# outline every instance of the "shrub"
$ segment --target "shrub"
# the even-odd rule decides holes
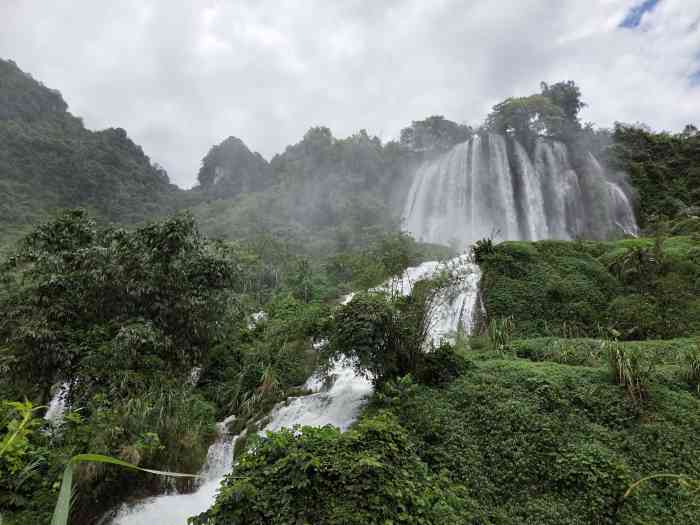
[[[352,362],[357,372],[372,380],[377,385],[382,385],[386,380],[411,374],[420,377],[420,368],[425,359],[425,353],[431,350],[432,342],[430,334],[432,318],[431,314],[439,293],[448,282],[440,278],[429,280],[422,280],[415,283],[411,294],[407,296],[390,295],[382,292],[368,292],[355,295],[351,302],[341,307],[336,314],[330,330],[329,343],[326,348],[326,361],[343,358]],[[442,353],[434,359],[441,359],[446,355]]]
[[[700,341],[696,346],[684,355],[682,373],[683,377],[690,385],[695,387],[700,393]]]
[[[330,426],[320,428],[304,427],[270,433],[240,458],[236,471],[227,477],[212,508],[204,514],[194,519],[194,523],[212,525],[238,524],[337,523],[362,525],[393,523],[417,524],[430,523],[464,523],[469,521],[471,502],[458,485],[448,485],[445,479],[432,473],[419,458],[408,433],[390,413],[382,412],[364,420],[345,434]]]
[[[452,381],[464,373],[468,369],[468,365],[467,361],[456,353],[454,347],[447,342],[443,342],[435,349],[422,355],[421,362],[417,372],[417,377],[420,383],[436,386],[444,385]]]
[[[626,348],[621,344],[616,341],[609,341],[606,346],[609,369],[613,377],[614,382],[624,387],[629,396],[637,405],[647,399],[649,386],[654,370],[654,364],[642,351]]]
[[[654,302],[649,296],[638,294],[617,297],[609,304],[608,311],[611,319],[615,319],[613,325],[620,334],[621,339],[627,340],[632,339],[644,339],[649,338],[657,333],[657,326],[660,320],[658,314],[658,310]]]
[[[494,247],[494,254],[486,258],[481,265],[482,271],[481,289],[488,318],[514,317],[516,337],[566,336],[589,337],[597,333],[597,326],[617,328],[624,340],[682,337],[700,335],[700,265],[698,240],[690,237],[658,237],[654,239],[629,239],[612,242],[568,242],[564,241],[504,242]]]
[[[488,238],[483,239],[479,240],[473,245],[472,250],[472,255],[474,260],[477,264],[481,264],[485,259],[485,258],[494,254],[495,252],[494,245],[492,239]]]
[[[488,329],[488,335],[491,346],[491,348],[497,352],[502,353],[509,351],[511,347],[514,325],[512,317],[505,317],[507,318],[493,319],[489,322]]]

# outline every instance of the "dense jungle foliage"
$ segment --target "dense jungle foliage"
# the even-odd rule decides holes
[[[642,226],[647,226],[663,219],[680,219],[692,216],[700,216],[700,134],[695,126],[689,125],[680,133],[655,133],[644,126],[635,126],[616,124],[613,134],[613,143],[608,154],[609,161],[612,166],[629,174],[631,182],[639,193],[639,219]]]
[[[555,335],[569,337],[607,335],[612,329],[623,339],[638,339],[669,338],[700,335],[700,237],[695,233],[689,236],[666,237],[661,234],[655,239],[631,239],[606,243],[547,241],[533,243],[507,242],[496,246],[480,256],[484,273],[482,281],[484,300],[489,315],[496,318],[511,317],[515,324],[516,335],[534,337]]]
[[[0,295],[0,400],[27,400],[25,405],[3,401],[0,416],[4,439],[12,436],[23,413],[32,415],[21,436],[0,460],[0,495],[5,523],[48,523],[62,468],[71,456],[86,452],[110,455],[140,466],[172,471],[197,472],[204,461],[208,445],[215,436],[214,422],[235,413],[241,426],[257,418],[305,381],[317,364],[318,357],[312,349],[313,338],[325,333],[330,303],[342,293],[361,286],[374,286],[407,266],[442,254],[403,235],[388,235],[361,251],[343,253],[319,262],[292,255],[283,244],[265,237],[246,243],[211,242],[201,237],[190,215],[180,215],[132,230],[99,225],[82,210],[73,210],[35,228],[3,262]],[[164,480],[108,466],[87,464],[78,468],[78,495],[71,523],[90,523],[112,506],[130,498],[161,492],[166,486]],[[57,385],[64,385],[70,409],[58,425],[40,418]],[[192,480],[178,480],[179,490],[192,490]],[[251,316],[264,310],[264,318]]]
[[[429,304],[425,291],[440,284],[427,282],[408,298],[374,293],[357,295],[337,312],[328,328],[331,352],[352,357],[359,372],[372,370],[377,390],[358,423],[344,435],[332,428],[298,428],[268,434],[241,455],[236,471],[228,476],[213,508],[194,520],[201,525],[272,523],[486,523],[498,524],[694,523],[700,510],[698,445],[694,436],[700,431],[700,328],[692,311],[697,293],[664,288],[672,281],[697,283],[696,238],[676,237],[612,242],[479,243],[478,255],[485,270],[483,289],[489,322],[485,333],[444,345],[428,354],[420,352],[420,318]],[[671,339],[657,339],[654,330],[642,331],[635,325],[625,329],[612,306],[615,297],[643,293],[662,299],[670,313],[654,312],[655,328]],[[635,268],[640,248],[656,254],[663,266],[655,271]],[[635,480],[661,473],[682,473],[682,477],[653,478],[626,496]],[[563,282],[576,289],[568,295],[550,292]],[[428,356],[441,362],[427,374],[423,360]],[[502,305],[510,305],[505,320],[497,299],[509,292]],[[686,314],[682,325],[667,316]],[[560,337],[535,337],[542,330]],[[682,329],[695,337],[679,338]],[[645,340],[623,342],[620,336]],[[575,338],[580,332],[596,338]]]
[[[415,382],[410,376],[388,383],[377,392],[361,420],[345,435],[332,428],[307,428],[272,433],[241,457],[238,468],[227,479],[214,507],[197,521],[207,525],[269,523],[467,523],[516,524],[651,523],[694,523],[698,514],[697,489],[666,479],[652,481],[626,499],[626,487],[643,476],[660,472],[680,472],[698,480],[700,473],[696,435],[700,428],[697,380],[689,385],[687,358],[698,359],[698,339],[670,344],[660,341],[641,346],[631,343],[561,339],[512,341],[507,352],[496,351],[490,342],[477,338],[468,350],[458,349],[463,365],[458,377],[437,387]],[[653,360],[652,372],[645,377],[645,398],[638,402],[619,384],[605,357],[618,345],[626,353],[643,352],[643,360]]]

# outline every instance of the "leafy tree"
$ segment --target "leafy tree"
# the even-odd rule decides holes
[[[486,121],[487,129],[503,134],[513,135],[531,148],[538,136],[549,137],[571,142],[576,139],[581,128],[578,116],[579,110],[586,106],[581,100],[581,91],[572,80],[549,85],[545,82],[541,82],[541,93],[525,97],[512,97],[494,106]]]
[[[642,226],[652,225],[663,217],[673,218],[700,213],[700,139],[700,134],[694,133],[691,126],[686,127],[686,132],[678,134],[663,133],[655,133],[641,125],[631,125],[616,123],[613,134],[614,143],[607,152],[608,161],[613,167],[629,174],[631,182],[639,194],[639,219]]]
[[[425,360],[425,354],[432,344],[430,337],[432,316],[441,292],[446,286],[446,277],[439,277],[433,280],[425,280],[414,283],[412,293],[406,296],[383,292],[369,292],[356,294],[352,300],[335,314],[331,329],[327,354],[329,361],[340,358],[348,359],[359,373],[380,385],[390,379],[410,374],[420,377]]]
[[[50,387],[58,381],[111,382],[114,375],[155,365],[182,371],[200,361],[217,334],[217,323],[225,311],[226,291],[234,286],[234,272],[231,264],[211,251],[199,236],[191,216],[180,216],[130,232],[111,228],[101,229],[83,212],[75,209],[39,227],[25,239],[16,254],[9,259],[5,267],[21,285],[12,287],[1,305],[6,314],[0,322],[0,345],[10,349],[12,374],[17,382],[35,386],[34,394],[43,403],[47,402]],[[96,361],[113,363],[114,367],[95,376],[79,377],[80,369]]]
[[[549,99],[556,105],[561,108],[565,119],[570,123],[574,124],[578,123],[578,114],[586,105],[581,99],[581,91],[574,81],[570,81],[560,82],[550,85],[544,82],[541,83],[541,94]]]
[[[215,525],[228,523],[249,524],[319,523],[380,524],[395,522],[410,524],[468,522],[473,506],[458,485],[446,486],[443,477],[432,474],[418,457],[406,432],[391,414],[381,413],[360,423],[354,429],[344,433],[330,426],[320,428],[306,427],[271,433],[257,442],[254,449],[241,457],[234,474],[227,477],[212,509],[193,520],[197,524]]]
[[[451,148],[457,144],[466,141],[472,133],[472,129],[468,126],[445,119],[442,115],[435,115],[420,121],[413,121],[410,127],[402,129],[400,135],[400,144],[405,148],[415,151],[432,151],[430,150],[443,151]]]

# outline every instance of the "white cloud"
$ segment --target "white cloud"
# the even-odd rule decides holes
[[[577,80],[589,105],[583,117],[605,126],[616,120],[645,122],[655,128],[678,130],[687,122],[700,122],[700,86],[688,80],[700,67],[700,0],[663,0],[632,29],[618,28],[621,19],[641,0],[602,0],[598,2],[531,0],[466,2],[461,0],[305,1],[132,0],[115,3],[90,0],[42,2],[5,0],[0,8],[0,57],[9,58],[49,86],[60,89],[75,114],[83,116],[88,127],[122,126],[157,161],[165,166],[176,183],[187,186],[194,183],[200,160],[211,145],[233,134],[268,157],[299,139],[309,126],[325,124],[341,137],[362,128],[386,138],[393,136],[409,122],[435,113],[472,124],[482,121],[491,105],[508,96],[536,92],[540,81]]]

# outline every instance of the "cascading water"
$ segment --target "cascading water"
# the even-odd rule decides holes
[[[56,426],[60,424],[63,418],[63,416],[67,407],[67,398],[69,391],[69,383],[62,383],[57,387],[50,401],[46,412],[43,418],[46,420],[52,425]]]
[[[233,459],[233,449],[236,437],[226,435],[226,427],[230,418],[218,424],[220,437],[208,450],[206,463],[200,474],[204,480],[194,493],[182,494],[175,493],[163,495],[147,500],[131,507],[124,506],[113,521],[114,525],[186,525],[188,517],[200,514],[208,508],[213,502],[224,475],[231,471]]]
[[[567,148],[563,143],[540,138],[535,142],[532,155],[515,139],[492,133],[475,136],[435,159],[425,162],[416,172],[403,213],[405,228],[419,240],[447,244],[455,243],[464,247],[481,238],[488,237],[504,240],[570,239],[578,237],[604,238],[623,234],[634,235],[637,231],[633,208],[624,187],[602,168],[592,155],[588,154],[580,174],[573,169]]]
[[[619,181],[606,180],[604,193],[606,197],[604,201],[606,205],[605,212],[607,221],[617,229],[622,231],[626,234],[636,236],[639,232],[634,216],[632,205],[628,196],[621,186]],[[593,155],[589,153],[587,160],[590,171],[599,179],[605,179],[605,173],[601,165]]]
[[[365,401],[372,391],[372,385],[367,379],[357,375],[348,363],[336,362],[329,377],[330,383],[315,373],[304,385],[312,394],[293,398],[279,404],[270,414],[270,421],[264,429],[272,431],[296,425],[309,426],[321,426],[329,424],[345,430],[355,421]],[[453,336],[459,329],[470,332],[478,303],[478,286],[480,275],[478,266],[469,262],[465,255],[444,263],[428,262],[407,270],[401,278],[392,280],[379,288],[402,294],[409,294],[417,281],[430,277],[444,270],[455,276],[454,285],[438,298],[438,303],[432,313],[431,336],[434,342]],[[131,507],[124,507],[113,521],[113,525],[153,525],[157,524],[184,525],[189,517],[205,512],[213,503],[219,486],[224,477],[232,468],[232,452],[235,438],[226,437],[222,423],[222,437],[210,449],[206,465],[201,474],[207,479],[196,492],[189,494],[172,494],[160,496]],[[351,300],[351,294],[344,302]]]

